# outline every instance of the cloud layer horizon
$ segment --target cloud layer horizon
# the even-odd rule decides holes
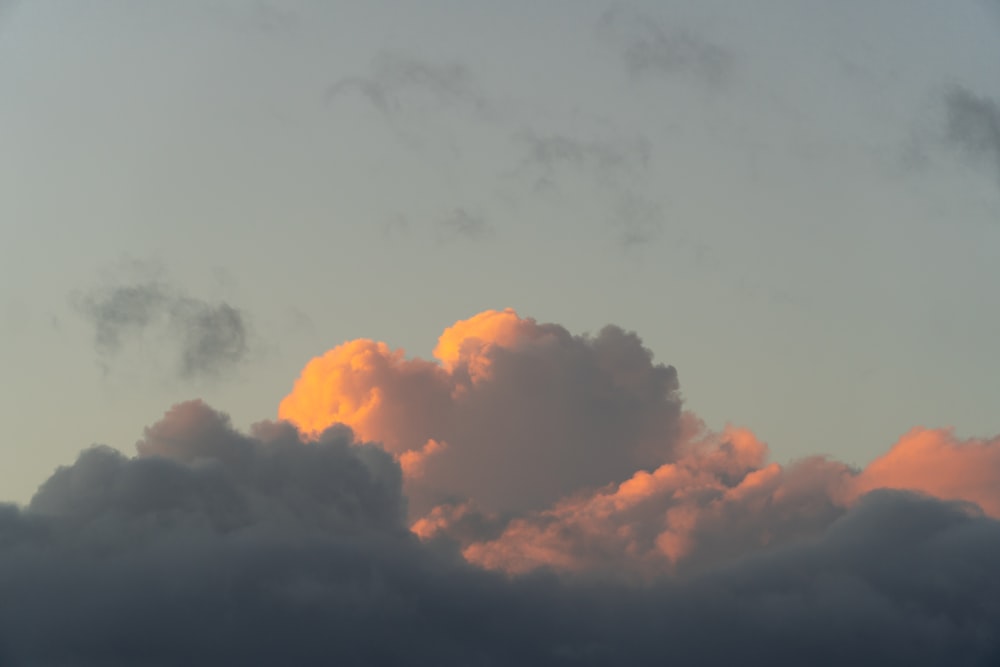
[[[655,359],[636,334],[610,325],[594,336],[579,335],[507,310],[483,312],[444,330],[430,361],[369,339],[349,341],[308,362],[273,420],[239,433],[224,414],[197,400],[175,405],[137,441],[135,457],[95,446],[45,481],[27,506],[0,505],[0,664],[245,664],[249,662],[384,664],[716,664],[738,660],[750,664],[997,664],[1000,651],[1000,439],[958,439],[950,429],[915,428],[862,470],[821,455],[779,465],[752,431],[730,425],[715,433],[683,405],[677,371]]]

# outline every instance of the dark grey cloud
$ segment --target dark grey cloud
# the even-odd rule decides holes
[[[130,341],[152,334],[165,339],[164,346],[176,353],[176,371],[181,378],[217,377],[235,368],[247,358],[249,347],[249,326],[244,312],[225,302],[212,303],[186,295],[159,281],[145,280],[136,283],[99,288],[73,297],[75,307],[93,326],[96,351],[106,368]]]
[[[719,85],[725,83],[731,73],[735,59],[730,51],[683,28],[667,27],[655,17],[623,7],[615,7],[605,12],[598,21],[598,34],[619,48],[626,70],[633,76],[662,75],[686,75],[710,85]]]
[[[945,102],[947,113],[947,130],[949,140],[967,155],[986,164],[995,171],[998,184],[1000,184],[1000,105],[996,100],[976,94],[962,87],[954,87],[945,94]]]
[[[0,662],[5,665],[212,665],[279,664],[412,665],[808,664],[813,665],[996,665],[1000,659],[1000,524],[963,506],[899,492],[873,492],[812,540],[752,555],[697,575],[626,587],[608,580],[538,574],[513,579],[471,568],[443,544],[423,544],[405,529],[399,467],[379,447],[354,443],[350,431],[338,426],[306,444],[289,424],[263,422],[247,434],[236,432],[223,415],[198,402],[177,405],[146,432],[132,458],[105,448],[92,448],[47,480],[26,508],[0,504]]]

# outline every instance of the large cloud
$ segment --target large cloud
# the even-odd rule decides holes
[[[1000,524],[967,506],[899,492],[877,491],[865,496],[806,541],[729,559],[729,564],[631,586],[606,580],[538,574],[512,578],[475,569],[437,543],[422,543],[404,528],[399,467],[378,447],[355,443],[348,429],[336,428],[305,442],[289,424],[261,423],[248,436],[234,431],[224,416],[197,402],[178,405],[145,434],[133,459],[104,448],[86,450],[74,465],[56,471],[25,509],[0,505],[0,665],[241,665],[250,664],[445,665],[772,664],[861,665],[995,665],[1000,659],[1000,573]],[[761,444],[744,432],[735,431],[690,453],[727,485],[761,462]],[[746,516],[772,512],[765,504]],[[811,489],[810,474],[798,481]]]
[[[890,487],[973,504],[997,519],[1000,515],[1000,439],[960,441],[948,430],[917,429],[903,437],[887,454],[860,471],[824,457],[812,457],[784,466],[768,461],[768,447],[744,428],[712,433],[691,413],[682,413],[674,369],[656,364],[636,336],[610,326],[594,338],[574,336],[558,325],[540,324],[510,311],[486,311],[443,331],[431,361],[405,358],[403,351],[364,339],[346,343],[309,362],[278,414],[314,434],[338,422],[351,426],[363,439],[382,442],[401,464],[412,504],[412,530],[424,540],[453,542],[470,563],[515,574],[546,568],[562,572],[599,572],[637,580],[704,570],[759,552],[816,538],[868,491]]]
[[[685,448],[677,460],[650,472],[640,471],[627,481],[594,492],[575,494],[542,511],[529,512],[503,519],[467,505],[439,507],[414,524],[414,531],[425,539],[446,536],[460,544],[468,561],[517,574],[544,567],[571,572],[602,571],[630,577],[655,577],[667,572],[690,572],[740,560],[749,554],[814,539],[845,514],[867,491],[896,488],[965,504],[1000,519],[1000,440],[958,440],[950,431],[917,429],[903,437],[889,452],[860,471],[822,457],[812,457],[784,466],[768,462],[768,449],[747,430],[731,428],[720,434],[704,434]]]
[[[279,416],[314,434],[339,421],[352,427],[363,439],[383,442],[388,450],[419,464],[420,475],[409,476],[408,491],[419,506],[425,499],[455,496],[473,499],[488,509],[540,508],[569,493],[627,479],[636,469],[655,466],[670,458],[679,430],[680,403],[675,369],[655,362],[636,335],[609,326],[593,337],[575,336],[559,325],[538,323],[509,310],[483,312],[444,331],[434,352],[436,361],[405,358],[404,352],[370,340],[356,340],[337,347],[310,362],[279,409]]]

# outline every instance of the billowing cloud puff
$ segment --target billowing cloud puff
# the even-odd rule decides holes
[[[416,507],[456,496],[474,500],[483,507],[498,510],[540,508],[572,492],[626,479],[637,469],[659,465],[670,458],[679,432],[680,401],[675,369],[655,362],[636,335],[611,326],[594,336],[575,336],[559,325],[538,323],[509,310],[487,311],[452,326],[443,333],[434,352],[436,362],[410,358],[380,342],[356,339],[310,361],[279,409],[279,416],[314,434],[337,422],[350,426],[362,439],[382,442],[391,453],[412,459],[411,451],[420,453],[419,476],[408,477],[407,489]]]
[[[611,571],[633,577],[655,577],[667,572],[696,571],[745,558],[747,554],[815,538],[842,516],[867,492],[878,489],[907,490],[961,503],[1000,518],[1000,439],[959,441],[948,430],[915,430],[905,436],[886,454],[861,471],[821,457],[811,457],[785,466],[767,462],[767,447],[746,430],[730,428],[718,435],[708,434],[684,448],[679,459],[650,472],[640,471],[623,483],[568,497],[548,509],[516,516],[487,539],[468,529],[476,510],[441,507],[413,527],[425,539],[447,535],[461,543],[466,559],[482,566],[520,574],[541,567],[570,572]]]
[[[914,430],[862,471],[820,456],[782,465],[769,461],[767,446],[746,429],[731,427],[714,434],[690,412],[681,412],[674,369],[655,364],[636,336],[610,326],[594,337],[574,336],[561,327],[519,317],[510,310],[485,312],[444,331],[432,361],[411,359],[381,343],[353,340],[310,362],[280,410],[285,421],[256,423],[247,434],[234,429],[226,416],[197,401],[177,405],[142,435],[133,458],[103,446],[84,450],[74,464],[55,471],[25,508],[0,505],[0,665],[221,665],[274,664],[422,665],[903,664],[1000,665],[1000,438],[960,440],[949,430]],[[424,508],[409,510],[405,489],[423,495]]]
[[[306,440],[288,423],[260,423],[247,435],[233,430],[225,416],[194,401],[177,406],[146,431],[132,459],[107,448],[87,449],[73,465],[57,470],[25,508],[0,505],[0,664],[96,666],[298,664],[395,665],[660,665],[664,664],[995,665],[1000,661],[1000,524],[965,505],[885,489],[867,494],[828,522],[810,501],[842,471],[809,464],[777,473],[764,462],[764,446],[746,431],[732,430],[693,442],[672,466],[637,475],[585,509],[597,521],[601,512],[648,512],[641,499],[673,492],[721,500],[719,511],[698,524],[703,535],[743,521],[786,526],[785,512],[801,518],[811,537],[789,544],[778,534],[771,547],[748,556],[735,553],[743,537],[720,536],[726,562],[626,586],[614,580],[540,574],[510,577],[473,567],[438,540],[422,541],[405,529],[400,469],[378,446],[357,443],[348,429],[337,427]],[[436,515],[447,523],[472,515],[457,505]],[[469,521],[469,533],[493,530]],[[737,511],[726,510],[727,493]]]
[[[890,487],[973,504],[994,517],[1000,517],[1000,439],[959,441],[948,431],[915,430],[861,472],[824,457],[811,457],[783,466],[768,460],[768,448],[746,429],[729,428],[714,435],[691,413],[681,413],[676,374],[671,367],[656,364],[636,336],[610,326],[595,337],[574,336],[558,325],[540,323],[509,310],[484,312],[445,329],[434,351],[434,361],[410,359],[383,343],[362,340],[345,343],[309,363],[278,413],[313,434],[339,422],[351,426],[363,439],[382,442],[401,464],[412,503],[411,530],[425,540],[455,542],[468,563],[516,574],[546,568],[565,573],[601,572],[641,579],[701,570],[818,536],[868,492]]]
[[[901,438],[888,453],[872,462],[857,479],[855,488],[856,494],[879,488],[893,488],[917,490],[943,499],[968,501],[976,504],[993,517],[1000,518],[1000,438],[959,440],[950,429],[930,429],[916,428]]]
[[[704,434],[675,461],[649,471],[639,471],[621,484],[612,484],[596,492],[575,494],[544,510],[513,517],[497,537],[480,541],[461,524],[468,525],[470,509],[458,514],[438,510],[413,528],[425,538],[450,534],[460,541],[466,559],[481,566],[517,573],[544,567],[566,572],[602,572],[634,578],[654,578],[665,573],[701,570],[765,549],[817,536],[845,511],[853,473],[846,466],[817,457],[785,467],[767,461],[767,447],[746,430],[731,428],[720,434]]]
[[[405,501],[400,491],[400,468],[379,446],[355,444],[349,428],[331,427],[305,448],[294,426],[283,423],[261,422],[249,436],[234,431],[227,418],[199,401],[177,404],[156,424],[146,429],[145,437],[136,444],[139,456],[131,459],[112,449],[99,446],[83,451],[75,465],[58,469],[39,489],[29,506],[30,513],[81,528],[81,540],[100,539],[102,522],[119,521],[149,538],[187,531],[231,535],[262,530],[282,531],[287,529],[343,532],[404,531]]]

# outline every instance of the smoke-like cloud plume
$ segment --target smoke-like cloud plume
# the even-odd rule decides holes
[[[486,113],[491,104],[479,91],[471,72],[459,62],[431,62],[395,52],[382,52],[373,60],[369,74],[344,77],[331,84],[327,90],[327,100],[333,103],[350,94],[359,94],[383,114],[396,114],[414,94],[423,94],[442,104],[465,104],[478,113]]]
[[[685,29],[665,26],[654,17],[623,6],[618,6],[605,12],[598,22],[597,33],[619,48],[626,70],[634,77],[653,75],[670,76],[685,75],[714,86],[726,82],[733,68],[735,58],[729,50]]]
[[[995,100],[978,95],[962,87],[954,87],[946,94],[945,101],[947,112],[948,138],[969,156],[987,163],[990,167],[995,169],[998,185],[1000,185],[1000,105]]]
[[[163,348],[173,350],[175,369],[180,378],[188,379],[221,376],[237,367],[246,360],[249,350],[249,325],[243,311],[225,302],[214,303],[184,294],[159,281],[145,280],[127,284],[120,284],[93,290],[74,299],[77,310],[93,325],[95,349],[106,369],[129,342],[151,335],[164,341]]]

